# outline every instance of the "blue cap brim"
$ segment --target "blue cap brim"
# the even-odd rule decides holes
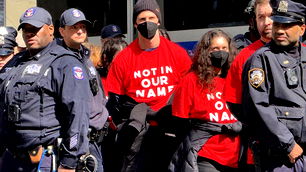
[[[7,56],[13,53],[13,50],[11,49],[4,48],[0,48],[0,56]]]
[[[287,24],[285,23],[292,23],[301,22],[298,20],[294,19],[290,17],[275,15],[274,15],[270,17],[273,21],[274,22]]]
[[[18,27],[18,31],[19,30],[21,29],[23,24],[29,24],[37,28],[41,28],[45,23],[35,20],[28,20],[24,21],[21,23],[20,24]]]
[[[113,38],[120,35],[120,36],[125,38],[125,36],[121,33],[117,33],[112,35],[109,37]]]
[[[65,26],[71,26],[79,22],[81,22],[85,24],[87,25],[85,26],[90,26],[93,24],[88,20],[74,20],[76,21],[72,21],[65,24]]]

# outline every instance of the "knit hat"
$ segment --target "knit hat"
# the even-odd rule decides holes
[[[133,16],[133,23],[136,23],[136,19],[139,14],[143,11],[147,11],[146,10],[153,12],[158,18],[160,23],[161,21],[161,15],[159,6],[157,2],[155,1],[157,0],[138,0],[134,7]]]

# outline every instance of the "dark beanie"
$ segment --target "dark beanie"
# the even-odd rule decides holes
[[[138,0],[134,7],[133,16],[133,21],[134,25],[136,23],[136,19],[139,14],[143,11],[149,10],[150,11],[154,13],[158,18],[160,23],[161,23],[161,15],[159,6],[157,2],[155,1],[157,0]]]

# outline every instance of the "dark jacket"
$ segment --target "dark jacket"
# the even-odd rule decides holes
[[[198,120],[193,120],[191,123],[192,128],[189,133],[185,139],[181,144],[176,152],[173,156],[172,160],[169,166],[169,171],[174,172],[198,172],[197,159],[197,153],[206,142],[209,138],[217,134],[237,134],[242,130],[242,125],[239,121],[234,123],[226,124],[222,124],[210,122],[205,122]]]
[[[59,136],[63,139],[59,153],[59,161],[63,166],[68,167],[75,168],[79,157],[88,151],[88,140],[87,136],[89,124],[89,108],[88,104],[90,92],[88,76],[84,71],[83,65],[76,59],[74,54],[57,45],[54,41],[34,56],[32,56],[27,52],[15,57],[4,67],[11,68],[9,72],[0,73],[1,82],[0,86],[1,102],[0,110],[1,122],[0,130],[1,138],[9,138],[7,139],[0,139],[0,146],[5,146],[14,152],[18,151],[25,152],[39,145],[47,146],[54,143]]]

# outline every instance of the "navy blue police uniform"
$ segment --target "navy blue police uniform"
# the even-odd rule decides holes
[[[103,137],[107,131],[107,125],[105,125],[108,116],[108,112],[105,106],[107,101],[104,94],[101,83],[100,77],[95,68],[90,58],[90,52],[87,48],[80,44],[80,49],[73,49],[68,47],[65,43],[63,39],[57,39],[57,43],[73,53],[74,53],[77,58],[83,65],[89,77],[89,83],[91,90],[91,94],[89,103],[90,105],[89,131],[89,139],[90,141],[89,146],[89,150],[92,155],[96,158],[98,163],[97,172],[103,172],[103,160],[101,152],[101,144]],[[67,10],[61,15],[60,22],[61,27],[67,26],[71,26],[79,22],[84,22],[89,27],[91,23],[87,20],[86,21],[85,15],[81,11],[77,9],[72,8]]]
[[[1,26],[0,29],[0,58],[2,58],[4,62],[8,60],[10,60],[6,58],[11,58],[13,55],[14,51],[14,47],[18,46],[17,45],[16,41],[17,31],[15,28],[9,26],[5,27],[6,26]],[[4,64],[0,64],[0,72],[1,70]],[[2,159],[0,155],[0,167],[1,165]],[[0,61],[0,63],[3,63],[1,60]],[[1,149],[0,151],[1,153]]]
[[[300,42],[298,46],[279,47],[273,40],[262,48],[257,51],[245,64],[243,72],[243,117],[242,121],[248,124],[248,130],[255,141],[253,147],[255,159],[263,171],[283,170],[284,171],[305,171],[305,156],[303,155],[297,159],[295,163],[291,163],[288,156],[296,143],[306,150],[306,127],[305,123],[306,113],[306,81],[305,77],[306,71],[306,48]],[[305,21],[303,15],[306,11],[306,7],[301,4],[288,0],[282,0],[278,1],[270,1],[274,11],[272,18],[274,22],[283,23],[298,23],[303,24]]]
[[[12,160],[21,165],[18,170],[13,167],[2,167],[2,171],[35,171],[40,170],[44,171],[57,170],[58,165],[72,169],[76,168],[80,157],[89,152],[88,143],[89,111],[90,90],[88,76],[81,62],[76,58],[74,54],[57,45],[56,41],[53,41],[32,57],[28,50],[15,56],[5,67],[10,69],[9,72],[0,73],[1,82],[0,89],[0,99],[1,104],[0,109],[1,120],[0,133],[1,138],[7,138],[0,140],[0,146],[6,148],[11,155],[13,155]],[[40,18],[40,27],[44,24],[52,25],[50,13],[41,8],[35,7],[27,10],[21,18],[21,24],[36,21]],[[41,153],[39,148],[44,148],[42,154],[37,161],[31,158]],[[29,18],[24,19],[25,15]]]

